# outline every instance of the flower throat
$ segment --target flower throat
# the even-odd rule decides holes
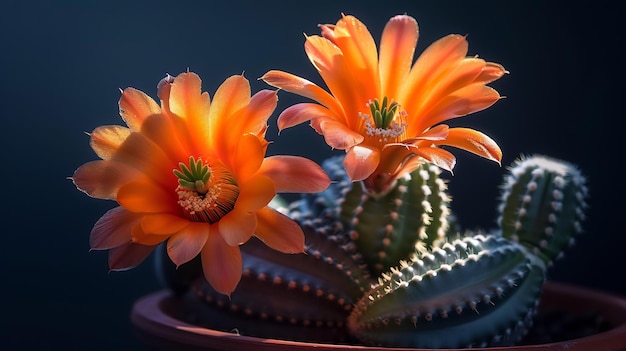
[[[174,169],[173,172],[178,178],[179,185],[176,189],[179,199],[178,203],[183,209],[188,218],[192,221],[214,223],[218,221],[234,208],[235,203],[239,194],[239,190],[235,179],[229,171],[222,165],[218,163],[213,164],[205,163],[200,159],[196,160],[192,155],[189,159],[189,165],[182,162],[179,163],[179,169]]]
[[[407,125],[406,120],[406,113],[403,109],[399,111],[400,104],[394,101],[390,101],[385,95],[381,103],[378,99],[371,100],[366,104],[371,114],[367,114],[359,113],[359,117],[364,121],[365,135],[367,142],[381,147],[389,143],[401,141],[404,137]]]

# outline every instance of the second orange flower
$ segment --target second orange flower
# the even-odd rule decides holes
[[[399,177],[415,169],[423,162],[431,162],[451,172],[456,162],[454,155],[439,146],[446,145],[463,149],[500,163],[502,155],[497,143],[481,132],[467,128],[452,128],[442,122],[487,108],[500,99],[499,92],[485,85],[505,75],[506,71],[501,65],[475,57],[467,57],[468,45],[466,38],[460,35],[449,35],[431,44],[414,63],[413,58],[418,36],[418,25],[414,18],[406,15],[392,17],[385,27],[380,42],[380,51],[365,25],[353,16],[344,16],[334,25],[321,25],[321,35],[307,36],[305,44],[306,54],[328,87],[329,92],[308,80],[282,71],[271,70],[261,78],[268,84],[311,99],[319,103],[301,103],[290,107],[281,113],[278,122],[280,130],[308,121],[317,132],[323,135],[329,147],[347,151],[343,164],[353,182],[363,180],[370,193],[382,192]]]

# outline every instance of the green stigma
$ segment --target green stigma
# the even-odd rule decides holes
[[[386,129],[390,124],[392,122],[397,110],[400,105],[392,101],[388,106],[388,98],[385,96],[382,101],[382,106],[377,98],[373,100],[375,101],[367,103],[370,109],[371,115],[377,128]]]
[[[195,191],[200,194],[205,194],[208,190],[206,186],[211,175],[211,173],[208,166],[203,164],[202,160],[198,159],[197,162],[194,157],[190,155],[189,162],[189,166],[181,162],[179,164],[180,170],[174,168],[173,173],[179,178],[178,182],[180,186],[190,190]]]

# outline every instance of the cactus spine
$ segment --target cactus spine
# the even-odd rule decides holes
[[[229,300],[215,292],[199,277],[185,297],[193,308],[202,309],[211,316],[203,320],[209,327],[227,330],[235,328],[244,335],[305,341],[349,343],[401,347],[452,348],[515,344],[524,336],[532,323],[547,268],[581,230],[587,192],[585,180],[576,168],[565,162],[533,155],[516,161],[505,178],[498,214],[499,228],[486,234],[472,233],[458,234],[448,221],[451,216],[446,186],[435,167],[425,165],[400,180],[386,193],[374,195],[365,192],[359,183],[349,183],[338,158],[329,159],[322,165],[334,181],[329,189],[319,194],[306,196],[288,205],[286,211],[302,225],[306,236],[306,255],[292,256],[273,251],[253,240],[243,245],[244,273],[240,285]],[[178,286],[175,279],[169,279],[171,286]]]

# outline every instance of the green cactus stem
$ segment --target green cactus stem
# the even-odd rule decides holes
[[[429,253],[423,253],[393,269],[387,274],[383,274],[378,284],[359,301],[348,319],[349,330],[366,344],[383,346],[429,348],[484,347],[494,345],[510,345],[518,342],[525,333],[534,313],[544,277],[543,270],[533,264],[526,256],[525,250],[518,245],[499,237],[477,235],[447,243]]]
[[[503,236],[523,245],[550,265],[554,259],[561,257],[564,249],[574,243],[575,236],[583,231],[581,223],[585,217],[587,190],[585,179],[577,168],[566,162],[542,156],[529,156],[516,160],[504,182],[498,220]]]

